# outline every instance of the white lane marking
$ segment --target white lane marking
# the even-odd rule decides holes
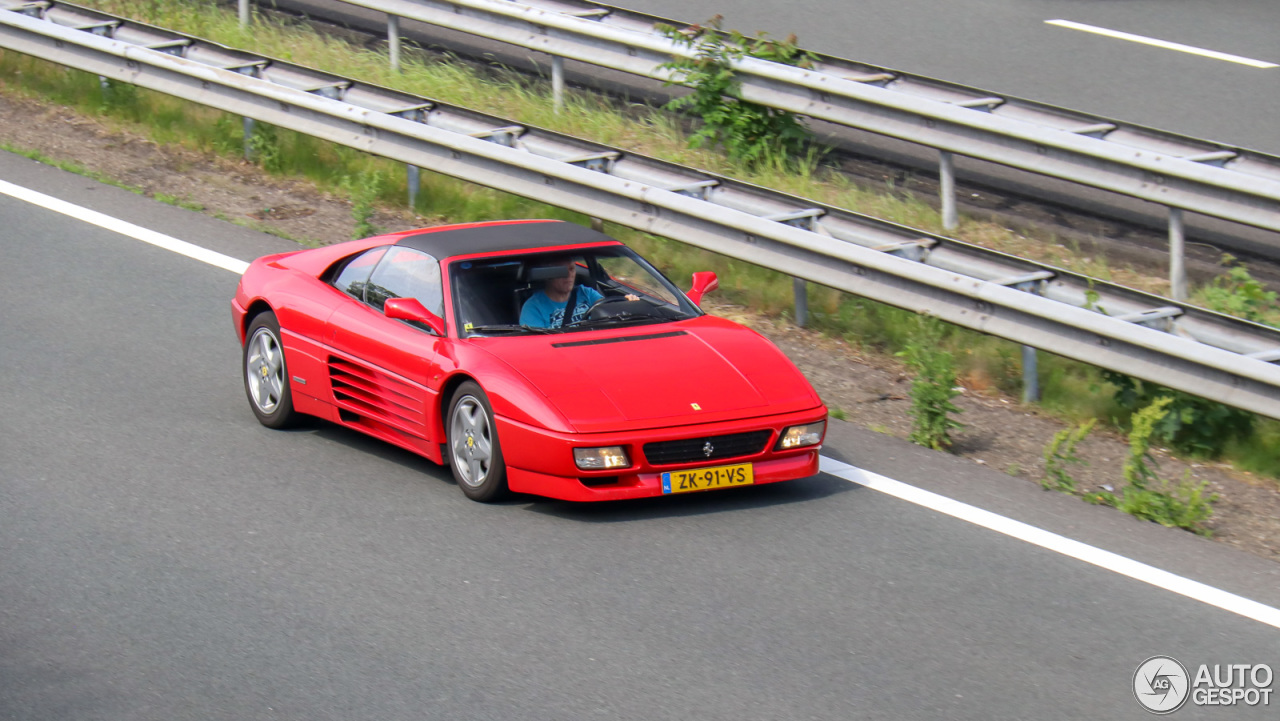
[[[0,193],[82,221],[200,261],[242,275],[249,266],[246,262],[127,222],[38,192],[0,180]]]
[[[1263,69],[1280,67],[1274,63],[1244,57],[1148,37],[1060,19],[1045,20],[1045,23],[1056,26],[1167,49]]]
[[[1280,629],[1280,610],[1059,535],[823,456],[820,460],[824,472],[941,513],[1003,534],[1246,617]],[[248,263],[7,182],[0,180],[0,192],[5,194],[238,274],[243,274]]]
[[[929,509],[1085,562],[1280,629],[1280,609],[1275,608],[1045,530],[826,457],[821,457],[821,471]]]

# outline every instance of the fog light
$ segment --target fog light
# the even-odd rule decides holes
[[[776,446],[775,450],[787,450],[820,444],[825,431],[825,420],[820,422],[789,427],[785,430]]]
[[[625,468],[631,464],[624,448],[619,446],[591,448],[575,448],[573,451],[576,465],[579,469],[588,470],[600,470],[616,468]]]

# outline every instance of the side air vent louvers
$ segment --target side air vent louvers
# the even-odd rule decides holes
[[[329,377],[335,401],[338,405],[361,415],[397,425],[414,424],[414,399],[405,392],[404,384],[360,364],[331,356],[328,360]]]

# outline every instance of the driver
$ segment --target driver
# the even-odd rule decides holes
[[[593,304],[603,298],[602,294],[587,285],[578,286],[576,297],[575,306],[566,324],[565,317],[565,306],[574,287],[577,266],[571,259],[562,263],[566,271],[563,275],[546,281],[543,289],[538,291],[529,298],[522,307],[519,323],[524,326],[544,328],[555,328],[581,320]]]

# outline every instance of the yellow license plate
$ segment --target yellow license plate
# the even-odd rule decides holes
[[[669,494],[698,491],[753,484],[754,480],[752,465],[748,463],[665,472],[661,474],[663,494]]]

